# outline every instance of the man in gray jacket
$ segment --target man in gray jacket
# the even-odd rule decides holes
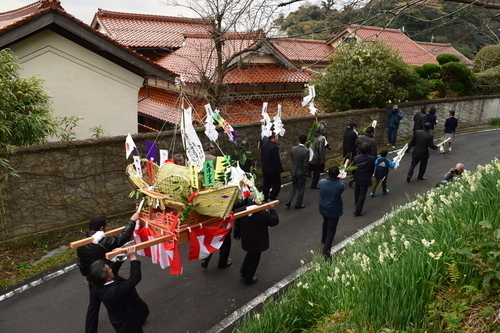
[[[379,157],[377,155],[377,145],[374,136],[375,129],[371,126],[369,126],[366,130],[365,134],[363,135],[358,136],[356,143],[358,151],[358,155],[359,154],[361,153],[360,148],[363,143],[365,143],[369,145],[369,149],[368,154],[375,158]]]
[[[291,148],[290,154],[292,161],[291,173],[293,186],[288,200],[285,206],[290,207],[292,201],[298,190],[297,200],[295,205],[295,209],[301,209],[306,207],[302,203],[304,195],[307,176],[308,167],[309,163],[309,150],[305,146],[307,136],[303,134],[298,137],[299,144]]]

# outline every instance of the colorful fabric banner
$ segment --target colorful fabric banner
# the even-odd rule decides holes
[[[157,146],[155,142],[151,142],[147,141],[146,143],[145,141],[146,151],[146,158],[148,161],[152,161],[158,163]]]
[[[155,264],[159,264],[162,269],[170,266],[170,274],[182,274],[183,269],[177,242],[163,242],[144,249],[137,251],[138,254],[152,258],[152,262]],[[137,244],[160,237],[156,235],[150,228],[144,227],[134,231],[134,242]]]
[[[222,220],[220,225],[216,227],[211,227],[205,226],[193,229],[189,231],[190,248],[188,261],[203,259],[220,248],[227,234],[228,234],[232,227],[233,218],[231,216]]]

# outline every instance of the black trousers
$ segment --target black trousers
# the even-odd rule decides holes
[[[240,269],[240,273],[243,278],[245,283],[252,283],[259,263],[260,262],[261,254],[263,252],[247,252],[242,265]]]
[[[322,241],[324,238],[325,242],[323,250],[323,255],[325,256],[329,256],[338,224],[339,218],[328,218],[323,216],[323,220]]]
[[[313,173],[312,177],[311,188],[313,189],[318,187],[318,184],[321,172],[323,172],[325,168],[325,164],[309,164],[310,169]]]
[[[95,286],[89,282],[88,284],[90,297],[89,304],[87,309],[85,327],[85,333],[98,333],[98,328],[99,312],[100,310],[101,300],[94,296],[93,295],[92,290]]]
[[[281,180],[280,173],[265,173],[264,171],[263,176],[263,183],[262,190],[264,197],[265,200],[276,200],[281,188]]]
[[[364,204],[369,186],[360,185],[356,184],[355,187],[355,212],[357,213],[361,213],[363,209]]]
[[[412,157],[412,161],[407,175],[410,179],[412,177],[414,172],[414,168],[419,164],[420,164],[417,178],[421,180],[424,176],[428,162],[428,158],[420,158]]]

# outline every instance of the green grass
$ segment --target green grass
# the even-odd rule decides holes
[[[500,265],[496,264],[500,251],[500,223],[498,213],[500,205],[500,160],[496,160],[472,173],[466,172],[462,178],[418,196],[415,205],[398,210],[386,217],[386,221],[336,254],[331,262],[325,262],[321,255],[316,256],[308,271],[299,278],[289,290],[278,299],[265,302],[261,313],[249,315],[236,327],[235,332],[363,332],[492,332],[500,328],[494,317],[487,320],[488,312],[478,310],[498,307],[497,294],[500,290]],[[470,317],[482,315],[485,320],[471,322]]]
[[[491,125],[496,126],[500,126],[500,118],[495,118],[491,120]]]

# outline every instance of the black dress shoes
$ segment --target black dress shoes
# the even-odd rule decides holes
[[[285,203],[286,207],[290,207],[291,203],[291,201],[288,201]]]
[[[427,179],[424,177],[420,177],[422,178],[417,178],[417,180],[423,180]]]
[[[305,205],[297,205],[296,204],[295,209],[301,209],[305,208]]]
[[[208,265],[208,262],[207,261],[203,259],[201,262],[201,267],[205,269],[207,269]]]
[[[354,216],[359,217],[357,216],[362,216],[363,214],[359,212],[356,212],[355,210],[354,215]]]
[[[411,177],[407,177],[406,180],[409,184],[409,181],[410,183]]]
[[[254,276],[251,281],[246,281],[244,282],[245,286],[249,286],[255,284],[257,281],[257,277]]]
[[[232,266],[232,261],[229,259],[226,263],[220,264],[218,266],[219,269],[222,269]]]

